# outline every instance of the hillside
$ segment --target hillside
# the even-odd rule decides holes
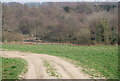
[[[117,20],[118,15],[117,10],[117,4],[113,2],[107,3],[86,2],[76,3],[65,2],[57,3],[59,2],[52,3],[48,2],[50,3],[23,3],[25,4],[17,3],[3,3],[3,14],[2,18],[3,18],[2,22],[3,26],[3,42],[20,41],[26,40],[26,38],[32,38],[36,37],[36,40],[40,40],[52,42],[58,42],[80,44],[116,44],[118,39],[117,38],[117,27]]]

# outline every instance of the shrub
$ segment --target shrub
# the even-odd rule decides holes
[[[21,41],[25,38],[24,37],[22,34],[14,32],[3,32],[2,39],[3,42],[12,42],[16,41],[14,42]]]

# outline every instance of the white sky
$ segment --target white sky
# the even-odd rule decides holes
[[[107,2],[105,1],[110,2],[116,2],[120,1],[120,0],[0,0],[2,2],[82,2],[80,1],[89,2],[98,1],[103,2]]]

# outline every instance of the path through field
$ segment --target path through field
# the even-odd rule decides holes
[[[77,68],[72,64],[71,63],[64,60],[58,57],[54,56],[52,56],[44,54],[43,54],[27,53],[15,51],[2,51],[2,57],[14,58],[15,57],[21,58],[25,59],[28,63],[28,70],[24,76],[25,79],[55,79],[59,77],[54,76],[50,76],[49,73],[47,73],[46,69],[48,68],[44,66],[44,61],[47,61],[55,67],[52,68],[55,68],[57,72],[60,76],[59,78],[62,79],[89,79],[89,76],[85,74],[83,74],[80,70],[80,68]]]

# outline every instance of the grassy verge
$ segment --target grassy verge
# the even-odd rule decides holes
[[[22,74],[25,72],[26,72],[27,68],[26,67],[27,64],[25,60],[17,58],[2,58],[2,79],[18,79],[22,78],[21,75]]]
[[[0,81],[2,80],[2,58],[0,58]]]
[[[50,44],[44,45],[25,45],[9,44],[3,44],[3,48],[5,49],[12,50],[24,51],[29,52],[39,53],[52,55],[59,56],[71,59],[77,62],[77,65],[79,65],[85,68],[84,71],[92,76],[97,76],[95,77],[99,76],[98,77],[102,75],[107,78],[112,79],[118,78],[118,46],[77,46],[61,45]]]
[[[0,81],[2,80],[2,58],[0,57]],[[0,44],[0,51],[2,47],[2,44]],[[1,56],[2,52],[0,52],[0,56]]]
[[[46,70],[49,75],[50,76],[51,76],[55,77],[59,79],[61,76],[58,72],[57,74],[57,71],[54,66],[55,65],[53,65],[49,62],[46,60],[43,61],[45,68],[46,66]]]

